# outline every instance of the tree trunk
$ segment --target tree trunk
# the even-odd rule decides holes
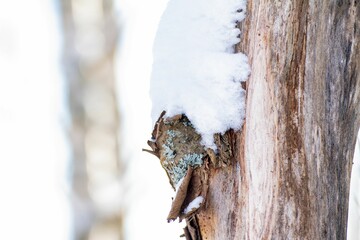
[[[58,1],[61,6],[62,13],[61,18],[63,26],[63,57],[65,82],[68,93],[68,109],[70,117],[69,132],[69,138],[71,146],[71,173],[70,177],[73,218],[73,238],[77,240],[88,239],[102,239],[106,236],[113,236],[117,239],[123,239],[123,214],[120,210],[121,198],[118,194],[123,167],[120,163],[118,133],[120,125],[117,101],[117,95],[115,89],[114,57],[119,33],[115,15],[114,0],[79,1],[73,0]],[[110,214],[108,209],[113,209]]]
[[[252,71],[247,84],[247,96],[246,123],[241,132],[236,134],[235,160],[231,166],[219,169],[210,169],[209,180],[209,189],[205,207],[197,215],[200,231],[203,239],[346,239],[346,233],[350,176],[355,143],[360,121],[360,51],[359,47],[360,33],[360,4],[356,1],[314,1],[298,0],[292,1],[248,0],[247,17],[240,27],[243,32],[242,41],[236,49],[248,55]]]

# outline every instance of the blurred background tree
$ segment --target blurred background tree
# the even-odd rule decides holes
[[[68,93],[67,100],[70,117],[70,125],[68,131],[72,149],[70,178],[71,192],[71,202],[73,214],[73,229],[74,239],[122,239],[123,232],[122,227],[123,217],[121,207],[121,174],[123,170],[119,157],[119,142],[118,138],[119,126],[119,117],[115,84],[114,61],[119,32],[114,7],[114,2],[110,0],[60,0],[63,31],[63,57],[64,77]]]

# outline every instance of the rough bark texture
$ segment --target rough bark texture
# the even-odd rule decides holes
[[[236,135],[235,162],[230,166],[212,170],[209,174],[209,190],[205,207],[197,216],[202,239],[346,239],[346,232],[350,175],[354,148],[360,121],[360,52],[359,48],[360,32],[360,3],[354,0],[348,1],[314,1],[298,0],[292,1],[248,0],[247,19],[240,26],[243,32],[241,44],[236,48],[248,55],[252,72],[247,84],[247,99],[246,122],[241,132]]]

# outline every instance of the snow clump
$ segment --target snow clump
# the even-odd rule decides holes
[[[187,214],[199,208],[202,203],[204,199],[202,196],[200,196],[196,197],[193,201],[192,200],[189,204],[184,210],[184,214]]]
[[[178,114],[185,114],[202,137],[202,145],[216,150],[212,134],[225,132],[231,128],[239,131],[244,121],[245,115],[245,92],[241,87],[241,82],[246,81],[250,71],[246,56],[241,53],[234,53],[234,45],[240,42],[240,31],[236,26],[237,22],[242,21],[245,16],[246,0],[170,0],[159,24],[153,50],[153,64],[150,93],[153,106],[152,113],[153,123],[157,120],[162,111],[166,111],[166,117],[171,117]]]

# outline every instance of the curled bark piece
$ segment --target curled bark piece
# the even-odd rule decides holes
[[[159,157],[159,153],[158,152],[146,149],[142,149],[142,151],[147,152],[151,154],[157,156],[155,157]]]
[[[182,206],[187,194],[188,190],[188,186],[190,182],[192,176],[193,170],[191,167],[189,167],[185,176],[181,184],[178,188],[174,199],[173,200],[171,208],[169,214],[167,218],[168,222],[172,221],[170,220],[175,220],[180,214],[182,210]]]
[[[152,140],[156,140],[158,135],[159,135],[159,126],[162,121],[163,121],[163,117],[166,113],[164,110],[160,115],[156,123],[155,124],[152,134]]]
[[[200,210],[203,205],[205,204],[208,190],[208,170],[209,172],[208,164],[209,162],[208,157],[204,160],[204,164],[200,167],[194,169],[188,188],[185,200],[184,199],[183,203],[179,217],[181,221],[182,220],[191,216],[199,210]],[[195,199],[200,196],[202,196],[204,200],[203,201],[200,205],[200,207],[194,210],[187,213],[184,212],[185,208]]]

